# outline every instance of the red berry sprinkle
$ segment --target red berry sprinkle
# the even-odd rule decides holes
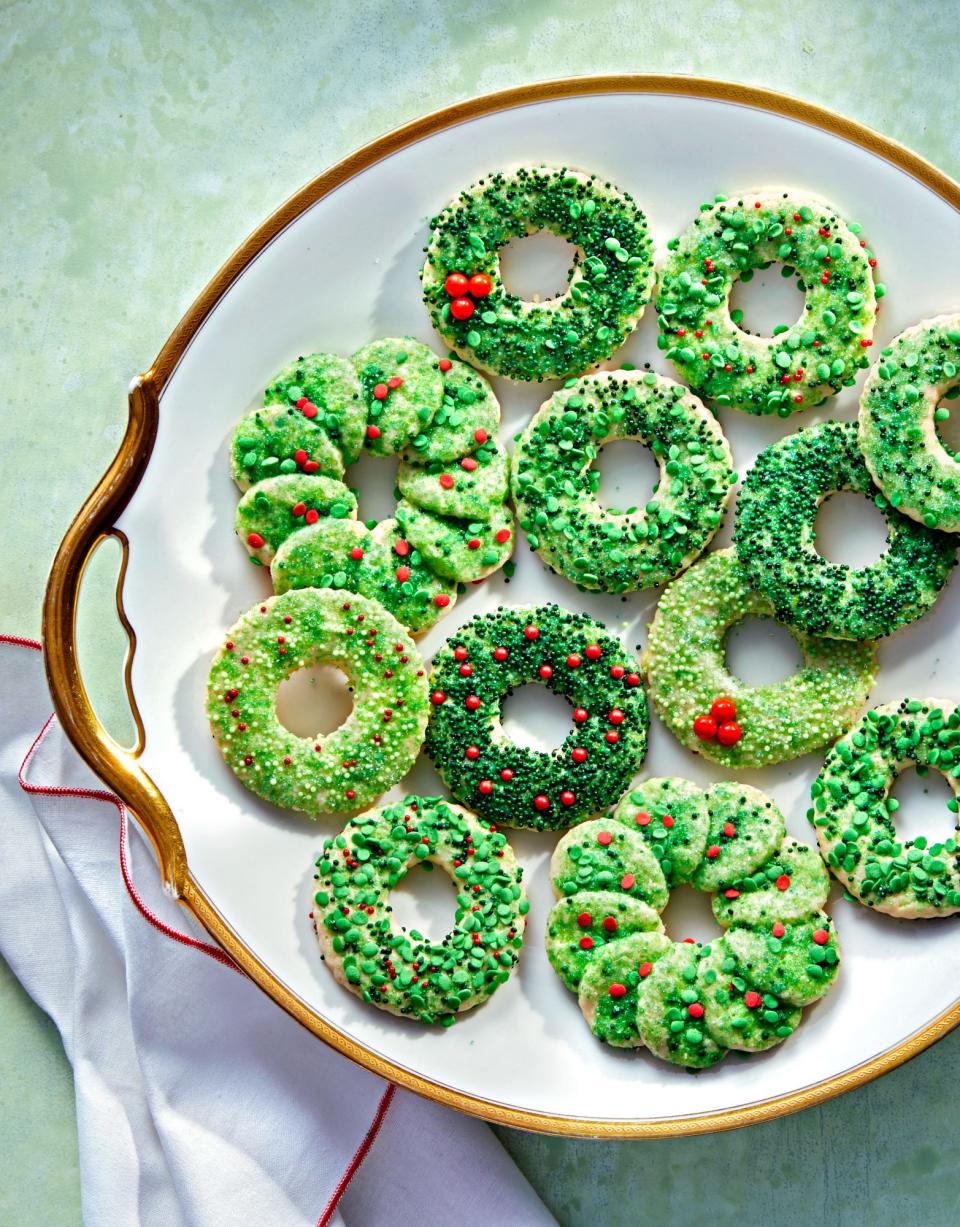
[[[381,436],[381,429],[377,426],[372,424],[367,426],[366,431],[366,437],[375,440]]]
[[[651,821],[651,816],[649,812],[645,811],[638,811],[634,819],[636,824],[642,827],[648,826]]]
[[[247,543],[251,548],[258,549],[264,545],[264,538],[259,534],[255,532],[250,532],[247,537]]]
[[[569,668],[578,668],[582,662],[581,657],[575,653],[571,653],[566,658],[566,663]]]
[[[588,644],[585,650],[585,654],[588,659],[592,661],[598,660],[602,654],[602,647],[596,643]]]
[[[466,708],[471,711],[476,711],[481,705],[481,701],[478,695],[471,695],[466,698],[465,703]]]
[[[580,939],[579,944],[582,949],[589,950],[593,948],[594,944],[594,939],[587,934]]]
[[[431,698],[432,705],[438,706],[445,702],[446,696],[444,692],[437,690],[432,693]]]
[[[318,509],[312,508],[306,511],[304,518],[306,524],[311,525],[318,522],[320,518]]]
[[[461,297],[467,294],[469,286],[469,280],[465,274],[458,272],[453,272],[448,275],[445,280],[444,287],[446,292],[450,297],[455,298]]]
[[[481,273],[477,273],[470,277],[468,285],[469,292],[473,297],[478,298],[486,297],[491,293],[492,287],[492,280],[487,274]]]
[[[608,719],[611,724],[618,725],[622,724],[624,717],[623,711],[617,708],[613,708],[608,714]]]
[[[409,580],[411,573],[410,566],[402,565],[396,569],[396,578],[398,582],[403,583]]]
[[[785,891],[789,888],[791,879],[787,874],[782,874],[776,879],[775,884],[778,890]]]
[[[821,929],[816,929],[812,935],[813,941],[818,945],[825,945],[829,940],[829,934],[827,930]]]
[[[589,928],[592,923],[592,915],[588,912],[583,912],[578,915],[577,920],[578,925],[582,928]]]
[[[563,790],[560,794],[560,798],[561,804],[567,807],[573,805],[576,799],[575,794],[569,790]]]
[[[626,986],[619,982],[615,982],[609,986],[609,994],[612,998],[617,999],[624,997],[627,992]]]
[[[529,625],[524,628],[524,634],[527,639],[531,641],[535,640],[539,637],[540,631],[536,626]]]
[[[704,1013],[704,1008],[702,1004],[698,1002],[693,1002],[688,1007],[688,1015],[695,1019],[699,1019],[703,1017]]]
[[[776,921],[772,927],[772,935],[776,938],[782,938],[785,934],[786,930],[784,925],[780,921]]]
[[[445,594],[438,594],[433,598],[435,606],[439,608],[446,608],[450,602],[450,597]]]
[[[452,475],[448,474],[441,474],[439,478],[439,483],[441,487],[448,490],[453,488],[455,484],[455,481]]]
[[[474,440],[479,444],[483,444],[487,442],[489,436],[486,430],[482,428],[477,428],[474,432]]]
[[[612,933],[616,931],[618,927],[618,923],[615,917],[611,915],[604,918],[602,922],[602,926],[605,931]]]
[[[475,304],[471,299],[463,297],[453,298],[449,306],[451,315],[456,319],[462,321],[467,319],[474,314]]]
[[[479,790],[482,795],[488,795],[492,793],[493,789],[493,782],[487,778],[479,782],[478,787]]]
[[[534,807],[539,811],[543,811],[549,808],[549,800],[547,796],[543,794],[539,794],[534,797],[533,802]]]
[[[604,830],[597,834],[597,842],[603,846],[609,846],[612,842],[613,837],[610,831]]]
[[[574,762],[579,764],[585,762],[588,756],[586,748],[581,747],[575,747],[571,752],[571,757]]]
[[[505,661],[508,657],[509,653],[507,648],[499,646],[493,652],[494,659],[499,662]]]
[[[495,540],[500,544],[505,544],[510,538],[511,534],[509,529],[505,528],[499,530],[495,535]]]
[[[452,369],[452,360],[444,358],[440,360],[438,365],[441,372],[445,373],[451,369]]]
[[[710,709],[710,714],[716,721],[719,725],[736,719],[736,706],[732,699],[724,696],[714,700]]]
[[[480,750],[478,746],[474,745],[471,745],[466,748],[465,753],[468,760],[476,760],[480,755]]]
[[[578,723],[584,723],[588,718],[588,714],[587,710],[581,707],[574,708],[573,716],[573,720]]]
[[[651,973],[653,966],[651,962],[645,961],[638,966],[638,973],[641,978],[646,978]]]
[[[745,994],[744,998],[744,1002],[749,1009],[757,1009],[762,1003],[762,998],[760,994],[752,990],[748,990]]]
[[[701,715],[694,720],[693,728],[694,734],[700,741],[709,741],[715,739],[717,732],[717,727],[716,722],[711,716]]]
[[[389,386],[385,383],[377,383],[373,390],[373,396],[377,399],[382,401],[386,399],[389,393]]]
[[[707,848],[705,854],[707,858],[712,860],[717,858],[721,852],[720,846],[714,844]]]
[[[723,747],[731,747],[741,740],[743,734],[741,727],[736,721],[729,721],[720,725],[717,731],[717,740]]]
[[[623,875],[620,881],[621,890],[631,890],[634,886],[636,882],[635,875],[628,873]]]

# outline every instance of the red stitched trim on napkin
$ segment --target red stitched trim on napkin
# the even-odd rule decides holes
[[[115,805],[120,819],[119,854],[122,876],[130,898],[141,915],[157,930],[181,944],[198,949],[239,973],[244,974],[234,961],[221,949],[177,930],[160,919],[143,901],[133,882],[127,855],[128,812],[120,798],[105,790],[36,785],[29,782],[25,774],[30,760],[56,718],[52,712],[25,755],[18,773],[18,783],[26,793],[97,800]],[[365,1136],[333,1191],[318,1220],[317,1227],[327,1227],[341,1199],[375,1142],[396,1092],[394,1084],[388,1084]],[[43,646],[35,640],[0,634],[0,642],[41,651]]]
[[[377,1111],[365,1136],[340,1180],[318,1220],[317,1227],[327,1227],[345,1191],[369,1152],[379,1132],[397,1089],[395,1085],[389,1084],[380,1101]]]
[[[127,855],[128,813],[120,798],[105,790],[35,785],[27,780],[25,774],[30,760],[54,721],[55,715],[51,714],[34,740],[22,762],[18,775],[19,786],[27,793],[54,796],[62,796],[96,800],[112,804],[117,808],[120,820],[119,843],[119,856],[122,875],[128,894],[139,912],[151,925],[166,936],[182,944],[198,949],[219,962],[239,972],[240,968],[234,962],[222,949],[177,930],[162,920],[144,903],[132,880]],[[3,641],[10,642],[6,636]]]

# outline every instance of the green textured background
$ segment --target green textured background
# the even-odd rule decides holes
[[[299,185],[359,144],[394,125],[459,98],[525,81],[587,72],[654,71],[701,74],[775,87],[842,111],[913,147],[955,177],[960,177],[960,70],[956,3],[791,3],[725,0],[647,3],[559,0],[272,3],[176,1],[0,2],[0,170],[3,240],[0,244],[0,351],[5,479],[0,485],[0,522],[8,525],[6,581],[0,590],[0,630],[36,636],[43,583],[56,545],[79,503],[114,453],[125,418],[125,384],[153,355],[217,266],[258,222]],[[563,1224],[735,1224],[762,1216],[784,1227],[814,1223],[945,1226],[960,1222],[960,1136],[957,1129],[960,1034],[874,1085],[781,1122],[711,1138],[643,1143],[561,1141],[501,1131],[504,1142]],[[80,1222],[72,1081],[55,1031],[3,967],[0,977],[0,1222],[52,1226]],[[118,636],[106,626],[107,576],[99,574],[84,612],[84,650],[105,715],[121,720],[112,671]]]

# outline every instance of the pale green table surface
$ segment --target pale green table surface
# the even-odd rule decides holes
[[[905,143],[960,178],[960,62],[956,3],[850,0],[843,4],[736,0],[638,3],[591,0],[402,0],[344,3],[93,0],[7,2],[0,6],[0,168],[3,238],[0,244],[0,355],[5,423],[0,513],[5,532],[6,582],[0,589],[0,631],[38,635],[40,595],[55,546],[82,498],[114,453],[125,418],[125,383],[150,361],[188,304],[246,233],[298,186],[351,149],[392,126],[452,100],[524,81],[586,72],[659,71],[694,73],[771,86],[842,111]],[[563,1224],[732,1224],[761,1217],[783,1227],[818,1223],[945,1226],[960,1223],[960,1033],[878,1083],[792,1118],[732,1134],[646,1144],[561,1141],[502,1131],[504,1142]],[[0,980],[0,1223],[53,1226],[80,1222],[71,1076],[55,1031],[4,968]],[[97,627],[109,603],[106,575],[96,577],[85,623],[85,654],[105,715],[123,721],[108,664],[116,659],[117,635]]]

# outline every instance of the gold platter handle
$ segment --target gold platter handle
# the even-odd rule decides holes
[[[186,856],[177,824],[163,797],[138,760],[144,738],[143,726],[130,684],[130,668],[136,637],[123,611],[122,589],[127,567],[128,539],[114,524],[139,483],[148,462],[156,433],[159,409],[158,386],[152,372],[137,377],[130,386],[127,428],[116,457],[72,523],[58,549],[49,575],[43,603],[42,634],[45,666],[51,696],[58,719],[67,736],[106,785],[131,809],[155,848],[165,889],[179,899],[186,876]],[[128,638],[125,678],[127,695],[137,731],[137,744],[132,748],[123,747],[112,737],[97,716],[83,682],[78,657],[76,631],[77,605],[85,569],[98,545],[110,535],[119,541],[123,556],[117,587],[117,609]]]

